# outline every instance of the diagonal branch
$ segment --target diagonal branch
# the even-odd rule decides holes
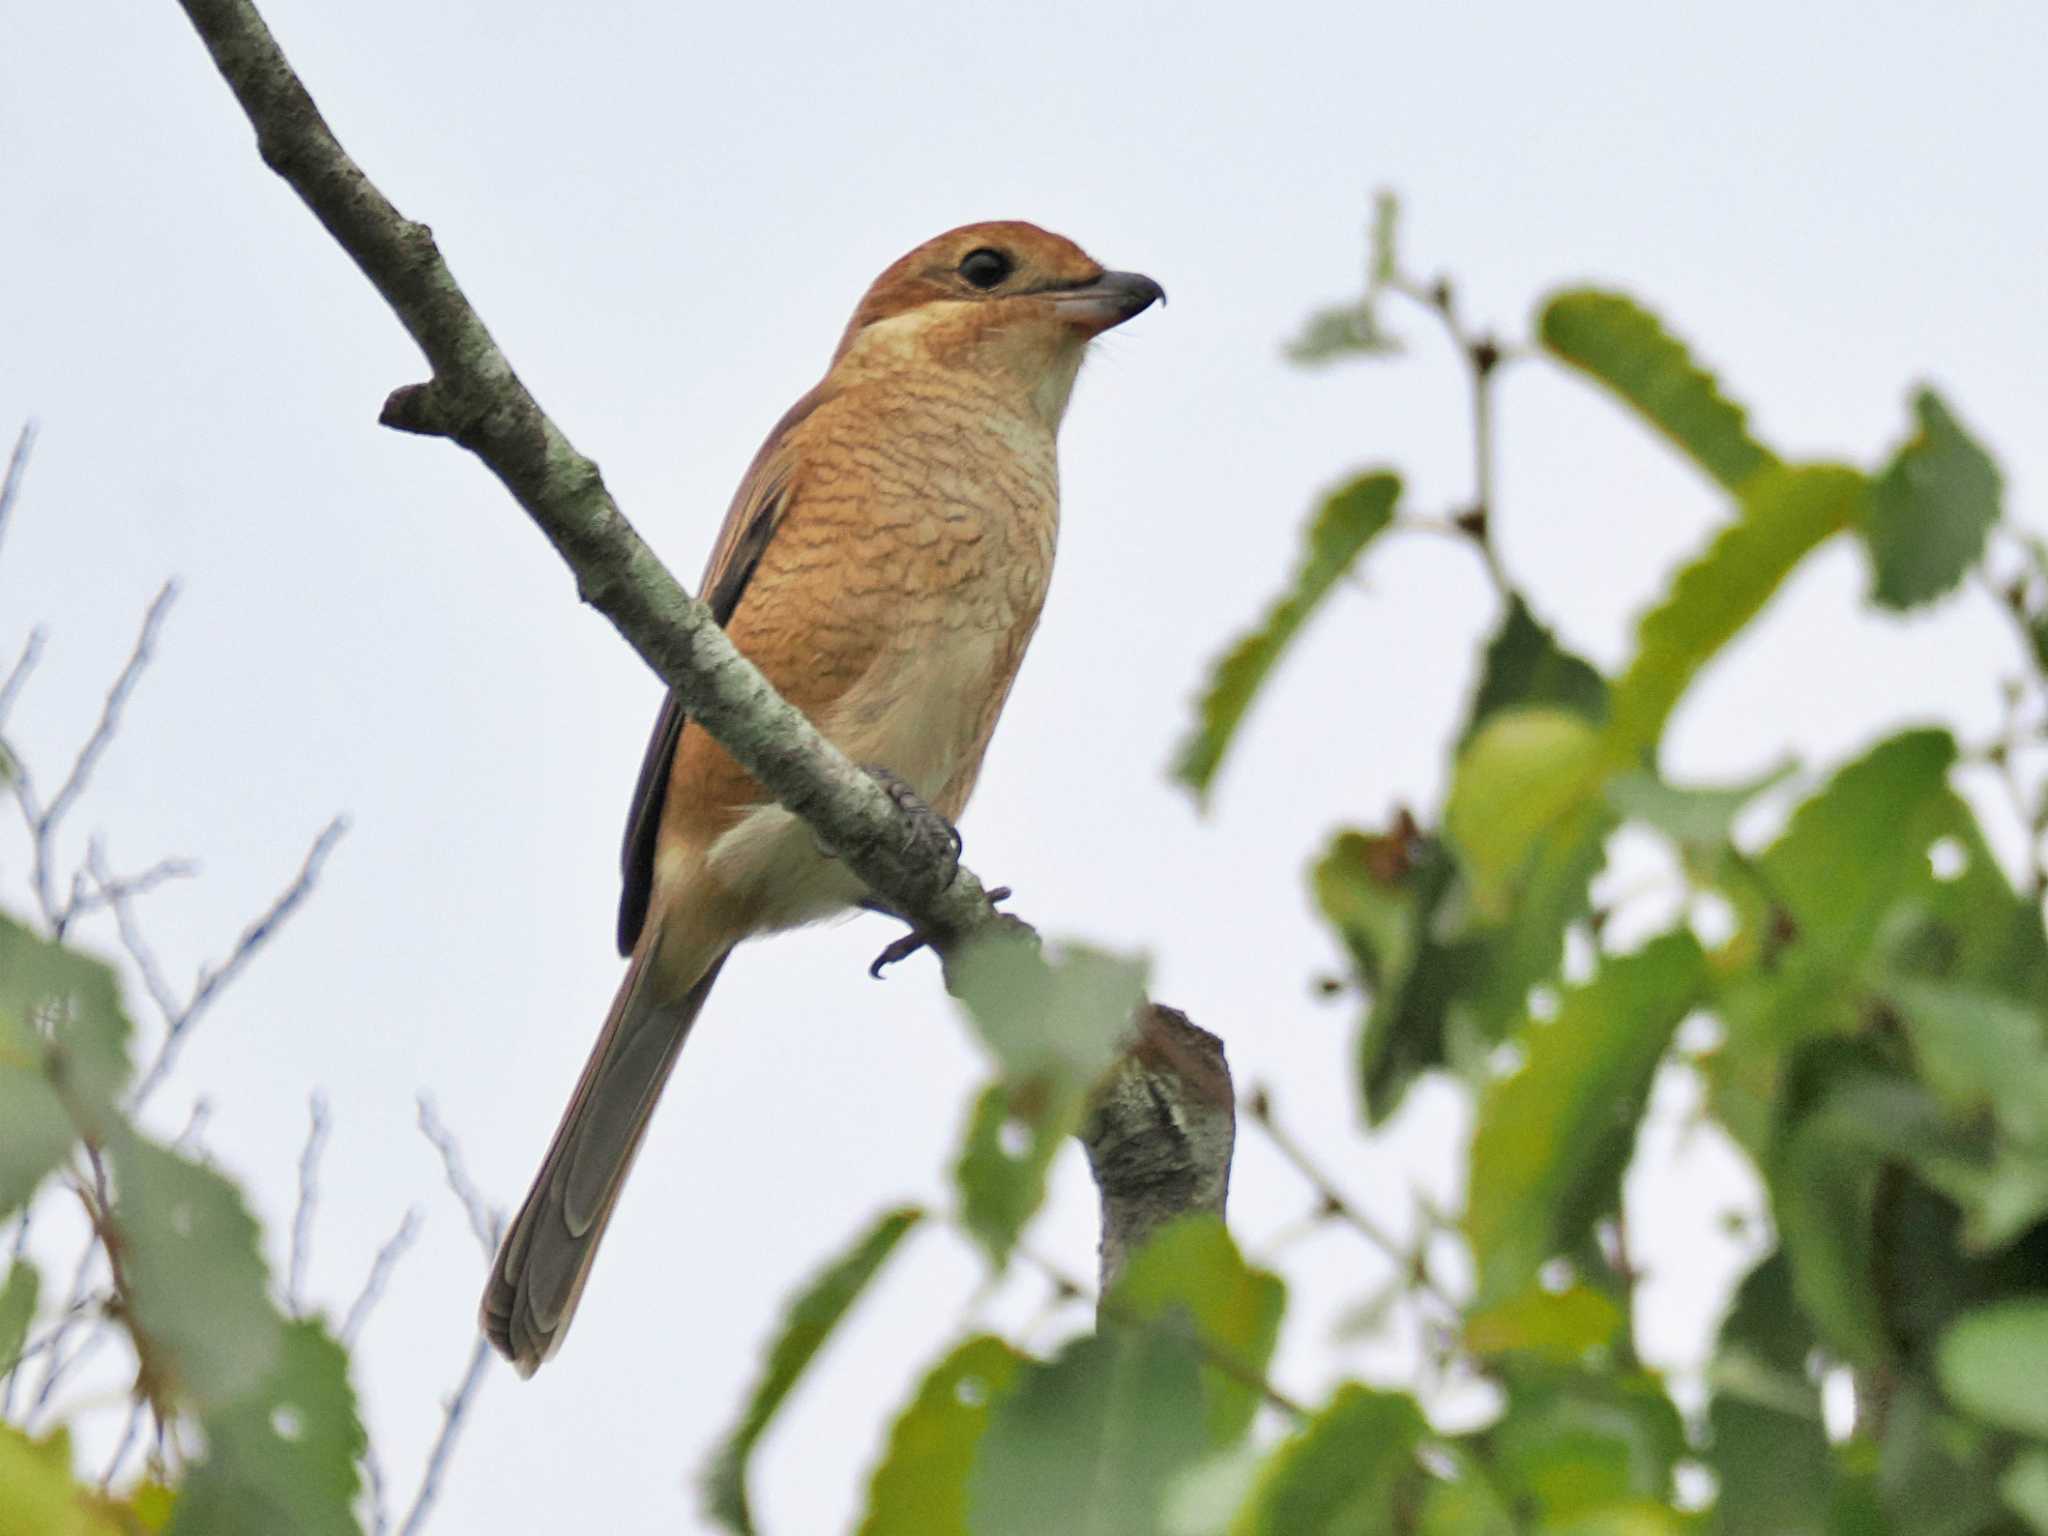
[[[426,356],[433,378],[392,394],[380,419],[399,429],[449,437],[477,455],[533,519],[576,576],[580,596],[606,616],[654,671],[679,692],[696,721],[898,913],[942,939],[963,936],[994,916],[981,883],[971,872],[918,856],[911,817],[777,693],[727,639],[708,607],[690,598],[615,505],[596,466],[567,440],[521,381],[454,279],[426,225],[404,218],[341,147],[250,0],[179,0],[254,128],[263,161],[286,180],[384,298]]]
[[[783,805],[802,818],[874,895],[949,958],[964,940],[998,928],[1030,932],[1018,919],[998,913],[978,877],[952,859],[936,857],[913,815],[817,731],[731,644],[708,607],[690,598],[636,532],[605,488],[598,467],[575,449],[523,384],[460,288],[425,225],[402,216],[339,144],[250,0],[178,0],[256,132],[259,154],[290,185],[387,302],[424,354],[433,376],[390,395],[379,419],[395,429],[450,438],[476,455],[527,512],[574,574],[581,599],[597,608],[678,695],[694,720]],[[1133,1048],[1085,1136],[1105,1198],[1105,1259],[1113,1270],[1123,1251],[1173,1209],[1220,1208],[1227,1183],[1232,1130],[1228,1070],[1216,1041],[1170,1010],[1148,1006],[1133,1023]],[[481,1204],[465,1198],[476,1224]]]

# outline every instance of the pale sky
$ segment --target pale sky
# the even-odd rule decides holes
[[[269,0],[263,9],[341,138],[406,213],[424,219],[523,376],[683,578],[694,581],[734,482],[780,411],[815,380],[859,292],[901,250],[968,219],[1029,217],[1165,284],[1173,300],[1106,340],[1078,386],[1062,441],[1065,519],[1053,595],[964,827],[968,862],[1046,931],[1150,953],[1158,995],[1225,1036],[1240,1085],[1261,1081],[1362,1203],[1399,1225],[1417,1185],[1449,1197],[1461,1119],[1448,1092],[1420,1093],[1397,1134],[1370,1147],[1351,1136],[1353,1009],[1310,996],[1337,951],[1310,916],[1302,871],[1330,827],[1433,804],[1491,599],[1466,551],[1414,540],[1378,551],[1265,698],[1206,818],[1163,775],[1208,658],[1277,588],[1316,490],[1366,464],[1394,464],[1428,513],[1468,496],[1462,382],[1425,319],[1397,313],[1409,358],[1305,374],[1278,354],[1305,312],[1356,287],[1370,191],[1399,189],[1411,264],[1454,272],[1473,318],[1516,334],[1547,287],[1585,278],[1626,286],[1666,314],[1782,451],[1872,461],[1904,432],[1908,387],[1930,378],[2004,462],[2011,508],[2036,524],[2048,459],[2048,213],[2041,180],[2048,16],[2038,5],[1036,6],[532,4],[530,0]],[[69,755],[161,580],[185,582],[159,661],[79,821],[126,868],[191,853],[205,875],[148,901],[149,927],[174,975],[221,954],[335,811],[354,819],[315,900],[198,1034],[158,1108],[167,1127],[207,1094],[214,1155],[249,1182],[281,1252],[309,1091],[334,1103],[312,1288],[340,1308],[408,1204],[428,1217],[356,1359],[367,1417],[404,1493],[468,1349],[482,1261],[411,1118],[429,1091],[487,1189],[514,1204],[555,1123],[620,971],[611,943],[620,823],[660,690],[486,473],[456,449],[376,427],[384,393],[423,374],[403,331],[256,153],[246,124],[171,0],[16,7],[0,52],[0,430],[36,416],[43,438],[0,559],[0,655],[45,621],[52,640],[12,730],[47,776]],[[431,1530],[696,1530],[694,1469],[736,1411],[783,1295],[885,1202],[937,1200],[978,1058],[927,961],[872,984],[863,965],[895,931],[867,917],[736,955],[674,1078],[566,1349],[532,1381],[489,1380]],[[1679,777],[1748,773],[1790,752],[1823,766],[1909,718],[1991,729],[2011,638],[1975,593],[1904,624],[1857,615],[1864,569],[1847,546],[1822,554],[1678,716],[1666,762]],[[1603,665],[1626,656],[1631,619],[1721,513],[1704,482],[1582,385],[1531,366],[1504,383],[1499,540],[1541,613]],[[980,1278],[963,1244],[929,1231],[896,1262],[764,1446],[754,1488],[768,1530],[819,1533],[845,1526],[886,1424]],[[1645,1347],[1682,1367],[1731,1264],[1712,1217],[1744,1187],[1705,1136],[1685,1164],[1634,1184],[1652,1255]],[[1301,1397],[1358,1368],[1398,1381],[1406,1349],[1333,1344],[1331,1318],[1385,1275],[1385,1262],[1333,1231],[1282,1255],[1296,1292],[1276,1377]],[[1241,1138],[1232,1222],[1255,1255],[1310,1199],[1250,1130]],[[1082,1273],[1093,1269],[1094,1195],[1075,1151],[1031,1245]],[[0,834],[0,897],[23,904],[19,839]],[[1020,1285],[990,1315],[1028,1320],[1036,1294]]]

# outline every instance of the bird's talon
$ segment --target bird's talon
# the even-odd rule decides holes
[[[930,938],[923,929],[913,929],[911,932],[893,941],[882,950],[871,963],[868,973],[872,979],[883,980],[883,971],[889,966],[908,958],[930,945]]]

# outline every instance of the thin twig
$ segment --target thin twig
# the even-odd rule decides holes
[[[4,681],[0,683],[0,728],[4,728],[4,724],[22,688],[38,662],[47,637],[46,630],[40,625],[31,630],[17,659]]]
[[[38,431],[37,425],[32,419],[24,422],[19,432],[5,472],[4,479],[0,479],[0,540],[3,540],[14,507],[17,501],[23,477]]]
[[[134,876],[104,877],[105,859],[96,839],[89,848],[87,864],[74,874],[74,888],[66,907],[71,919],[111,906],[118,899],[126,900],[146,895],[164,884],[197,876],[200,867],[192,859],[164,858]]]
[[[330,1117],[324,1096],[316,1090],[309,1097],[309,1127],[298,1165],[298,1189],[292,1226],[285,1299],[288,1312],[295,1318],[304,1316],[303,1288],[306,1265],[309,1261],[313,1222],[318,1196],[318,1167],[329,1134]]]
[[[1328,1215],[1344,1221],[1397,1265],[1413,1284],[1453,1311],[1458,1305],[1429,1272],[1424,1243],[1411,1250],[1341,1193],[1298,1142],[1279,1125],[1273,1113],[1270,1092],[1262,1086],[1255,1086],[1245,1101],[1246,1113],[1302,1178],[1312,1186]]]
[[[408,1209],[394,1233],[377,1251],[362,1287],[347,1311],[339,1336],[341,1343],[351,1348],[382,1294],[398,1261],[415,1241],[422,1223],[422,1214],[416,1207]]]
[[[418,1099],[418,1125],[422,1133],[440,1154],[448,1186],[465,1209],[471,1227],[488,1261],[495,1256],[502,1232],[503,1214],[488,1201],[467,1174],[455,1138],[440,1120],[429,1096],[421,1094]]]
[[[31,834],[31,884],[52,937],[61,939],[75,912],[56,900],[54,892],[54,840],[61,823],[86,788],[97,765],[117,733],[124,708],[154,654],[160,630],[177,590],[175,582],[167,582],[150,602],[133,648],[103,700],[100,714],[65,777],[47,804],[40,802],[26,763],[14,763],[14,789]]]
[[[442,1479],[485,1373],[493,1358],[488,1338],[479,1333],[472,1347],[463,1377],[455,1393],[444,1401],[442,1423],[429,1454],[414,1500],[399,1528],[398,1536],[416,1536],[438,1496]]]
[[[363,1446],[362,1459],[371,1518],[371,1536],[387,1536],[389,1525],[387,1483],[381,1459],[376,1450],[374,1440],[366,1438]]]
[[[243,931],[227,959],[217,967],[201,966],[193,992],[183,1004],[163,1008],[169,991],[150,977],[153,961],[146,963],[130,936],[138,932],[131,914],[124,914],[126,898],[110,896],[124,944],[145,974],[145,981],[165,1013],[166,1032],[151,1063],[130,1095],[129,1111],[138,1110],[168,1075],[180,1044],[215,999],[231,984],[311,891],[332,848],[347,829],[347,818],[336,817],[317,835],[295,877],[263,913]]]
[[[108,1493],[139,1436],[146,1407],[146,1400],[138,1394],[131,1402],[129,1413],[122,1432],[99,1480],[99,1490],[104,1495]]]

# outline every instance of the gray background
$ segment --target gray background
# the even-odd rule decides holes
[[[1871,459],[1903,432],[1906,387],[1929,376],[2001,455],[2022,517],[2044,475],[2043,12],[2038,5],[697,7],[478,0],[271,0],[265,10],[342,139],[406,212],[425,219],[520,370],[660,550],[693,580],[733,485],[768,425],[815,377],[868,278],[909,245],[970,218],[1030,217],[1166,284],[1173,302],[1105,340],[1082,377],[1063,440],[1066,518],[1053,597],[965,826],[970,863],[1048,930],[1151,953],[1158,992],[1226,1035],[1241,1084],[1261,1080],[1369,1208],[1405,1226],[1414,1188],[1451,1200],[1463,1115],[1448,1091],[1419,1092],[1392,1136],[1351,1140],[1350,1008],[1310,998],[1335,949],[1310,918],[1301,871],[1328,826],[1431,802],[1492,600],[1466,550],[1418,538],[1379,551],[1269,692],[1205,819],[1161,775],[1207,660],[1279,583],[1316,490],[1363,464],[1397,463],[1425,512],[1469,495],[1461,377],[1424,317],[1396,316],[1414,346],[1402,363],[1303,374],[1277,354],[1307,308],[1356,289],[1369,190],[1402,189],[1413,264],[1455,270],[1473,316],[1514,331],[1552,283],[1619,281],[1664,309],[1785,452]],[[0,561],[0,651],[46,620],[52,645],[13,727],[48,777],[85,728],[150,593],[170,573],[187,582],[162,657],[81,820],[125,867],[195,852],[205,877],[149,900],[150,929],[175,973],[221,953],[334,810],[355,818],[315,901],[202,1030],[159,1110],[172,1127],[202,1091],[218,1104],[209,1141],[281,1233],[310,1088],[325,1087],[336,1113],[312,1281],[338,1308],[408,1203],[429,1220],[364,1341],[357,1380],[394,1479],[406,1489],[468,1347],[481,1261],[412,1122],[414,1091],[432,1092],[487,1189],[518,1198],[618,976],[610,943],[619,821],[659,691],[484,472],[455,449],[376,428],[382,395],[421,372],[403,332],[279,182],[173,4],[16,6],[0,54],[0,427],[39,416],[43,441]],[[883,1201],[945,1198],[940,1173],[980,1061],[923,962],[876,986],[860,972],[892,930],[869,918],[736,956],[670,1090],[566,1352],[530,1383],[492,1376],[435,1529],[693,1529],[688,1474],[731,1415],[785,1290]],[[1988,735],[2012,641],[1980,593],[1903,624],[1854,613],[1867,575],[1846,546],[1816,558],[1676,719],[1667,761],[1695,777],[1839,756],[1894,720],[1940,715]],[[1532,366],[1505,378],[1499,540],[1544,614],[1604,665],[1626,656],[1632,615],[1723,512],[1703,482],[1584,387]],[[892,1408],[980,1279],[963,1244],[927,1232],[859,1313],[763,1450],[757,1504],[774,1531],[839,1528]],[[1751,1187],[1673,1074],[1630,1190],[1646,1253],[1644,1351],[1682,1375],[1743,1252],[1715,1224]],[[1333,1317],[1387,1275],[1386,1262],[1334,1230],[1286,1249],[1296,1299],[1276,1375],[1306,1398],[1348,1370],[1400,1380],[1413,1354],[1411,1317],[1376,1341],[1333,1342]],[[1309,1205],[1300,1182],[1247,1133],[1233,1211],[1255,1252]],[[1092,1265],[1092,1193],[1075,1155],[1031,1244],[1076,1272]],[[1021,1282],[980,1308],[1048,1346],[1079,1318],[1037,1318],[1040,1289]],[[1670,910],[1669,866],[1627,849],[1630,922]],[[21,905],[20,845],[4,841],[0,893]],[[1449,1391],[1447,1423],[1484,1411],[1483,1395]]]

